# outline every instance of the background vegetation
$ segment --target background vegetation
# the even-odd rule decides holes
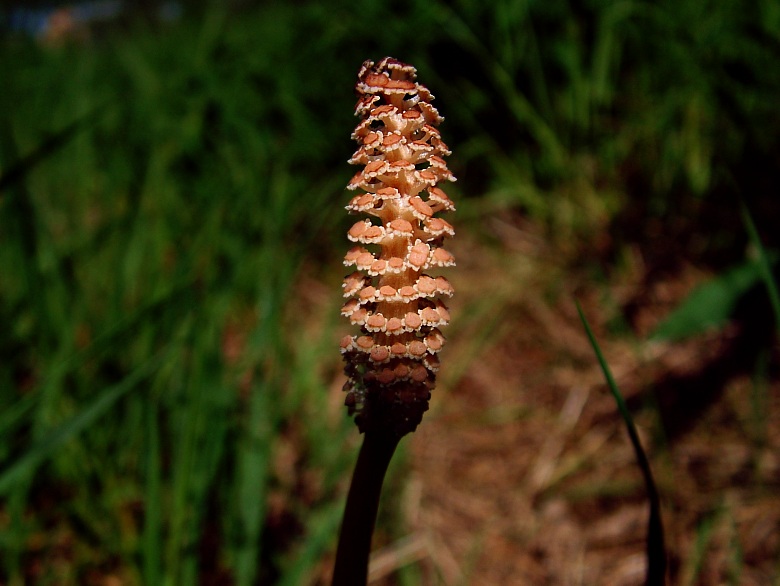
[[[239,3],[231,8],[187,6],[180,20],[159,26],[137,16],[50,45],[8,32],[0,45],[0,576],[0,584],[140,584],[314,584],[329,564],[358,437],[339,404],[340,264],[349,218],[344,214],[355,74],[362,60],[391,55],[415,64],[447,119],[442,129],[459,182],[448,190],[457,203],[459,236],[500,260],[508,247],[495,222],[528,232],[547,243],[555,259],[541,293],[551,309],[582,282],[603,290],[628,273],[647,286],[692,264],[701,274],[728,275],[726,268],[750,266],[748,233],[738,214],[743,201],[769,254],[780,246],[780,137],[780,4],[774,2],[630,1],[406,0],[402,2],[300,2]],[[723,282],[727,292],[703,295],[704,312],[683,334],[697,333],[701,324],[720,327],[737,312],[757,350],[745,359],[766,390],[755,399],[769,406],[777,386],[777,338],[772,336],[772,312],[755,270]],[[605,294],[601,303],[613,308],[610,335],[645,339],[636,319],[644,299],[620,299]],[[493,318],[456,324],[451,335],[488,340],[498,324]],[[467,297],[459,313],[490,317],[489,300]],[[389,536],[403,534],[390,500],[381,523]],[[388,492],[401,491],[406,456],[401,454]],[[444,357],[449,392],[465,374]],[[774,433],[767,414],[753,428],[766,441]],[[510,299],[524,285],[506,281],[496,290]],[[481,262],[464,248],[465,266]]]

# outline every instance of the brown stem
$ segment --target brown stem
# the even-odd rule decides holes
[[[380,430],[370,430],[365,433],[363,442],[353,474],[345,508],[340,534],[332,582],[332,586],[363,586],[367,583],[369,558],[372,536],[376,519],[383,480],[389,464],[400,438],[391,432]]]

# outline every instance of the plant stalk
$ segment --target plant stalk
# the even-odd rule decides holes
[[[332,586],[364,586],[367,582],[369,557],[373,532],[377,515],[381,490],[388,466],[400,439],[396,434],[382,430],[368,430],[365,434],[353,475],[344,511],[332,581]]]

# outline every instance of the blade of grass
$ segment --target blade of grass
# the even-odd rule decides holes
[[[228,437],[228,420],[233,408],[235,394],[230,387],[222,384],[219,358],[215,353],[214,340],[219,339],[218,324],[224,323],[225,317],[219,309],[221,304],[216,303],[217,310],[212,309],[211,324],[200,321],[198,329],[190,343],[192,364],[189,368],[187,398],[190,406],[182,418],[185,425],[184,434],[178,439],[182,446],[176,452],[183,453],[187,461],[185,467],[186,475],[176,480],[183,483],[180,506],[185,517],[181,526],[181,540],[180,571],[174,576],[176,584],[195,584],[199,583],[198,574],[205,561],[199,546],[206,530],[204,526],[209,511],[209,501],[225,451],[224,447]],[[174,484],[174,495],[180,491],[179,487]]]
[[[162,532],[163,528],[162,507],[161,462],[161,454],[158,419],[158,408],[154,399],[150,399],[145,406],[146,410],[146,467],[144,523],[142,541],[142,565],[145,584],[162,584]]]
[[[238,510],[240,515],[238,522],[239,533],[235,550],[235,562],[236,582],[237,586],[248,586],[254,582],[257,573],[260,550],[260,536],[266,509],[265,494],[273,445],[272,440],[272,421],[269,409],[271,405],[270,396],[274,389],[271,384],[261,384],[252,389],[252,393],[249,403],[248,427],[245,432],[245,436],[239,445],[238,466],[239,477],[237,483]]]
[[[29,414],[40,400],[42,389],[59,379],[73,372],[88,360],[107,352],[116,345],[126,341],[128,335],[134,333],[145,320],[153,320],[166,309],[181,303],[181,293],[193,286],[190,280],[175,284],[168,290],[157,296],[135,311],[123,316],[117,321],[108,326],[105,331],[99,333],[86,346],[71,354],[54,365],[52,370],[36,389],[23,396],[0,414],[0,438],[9,434],[15,429],[24,424]]]
[[[442,25],[452,37],[464,46],[470,48],[481,61],[492,81],[501,92],[517,121],[525,125],[543,150],[553,165],[557,167],[564,165],[566,158],[566,152],[554,130],[537,111],[532,103],[518,90],[515,80],[502,64],[494,59],[490,50],[459,13],[443,3],[437,3],[438,17]]]
[[[256,357],[261,365],[260,380],[255,384],[247,401],[248,413],[237,448],[237,464],[235,524],[236,538],[234,547],[236,586],[249,586],[255,582],[262,548],[261,537],[266,511],[266,495],[274,444],[274,430],[277,423],[279,406],[272,398],[281,396],[280,364],[284,362],[280,320],[284,301],[290,282],[290,267],[275,263],[279,235],[275,233],[276,227],[268,226],[266,232],[273,240],[264,251],[259,264],[262,274],[266,275],[266,290],[262,291],[257,301],[257,309],[260,325],[249,340],[249,353]]]
[[[714,329],[723,327],[731,317],[734,309],[740,300],[761,278],[762,269],[755,260],[747,260],[743,263],[721,273],[709,281],[695,288],[681,304],[676,308],[659,324],[651,335],[651,339],[681,340]]]
[[[63,444],[77,435],[101,416],[122,397],[154,373],[169,352],[163,351],[137,368],[120,382],[99,392],[97,398],[90,404],[85,407],[76,415],[46,435],[25,454],[0,473],[0,495],[5,495],[22,479],[31,473]]]
[[[766,286],[774,316],[776,328],[780,331],[780,297],[777,284],[773,276],[770,262],[759,235],[749,210],[744,201],[740,200],[740,211],[751,243],[756,249],[758,256],[759,268],[760,276]]]
[[[321,508],[312,514],[307,527],[308,532],[295,557],[283,570],[276,586],[293,586],[310,583],[306,578],[315,574],[317,565],[322,558],[327,552],[332,542],[332,538],[338,529],[341,518],[342,509],[339,503],[333,502]]]
[[[60,130],[50,135],[28,154],[22,157],[10,165],[8,169],[0,175],[0,196],[5,189],[22,180],[38,165],[53,155],[65,146],[82,131],[90,127],[106,109],[106,103],[90,110],[70,123]],[[0,197],[0,204],[5,200]]]
[[[614,398],[629,435],[638,463],[643,475],[650,504],[650,508],[646,547],[647,563],[646,586],[661,586],[665,583],[666,565],[666,557],[664,541],[664,535],[660,510],[660,500],[648,459],[640,441],[635,425],[601,350],[578,301],[575,300],[578,313],[591,345],[595,353],[611,393]]]

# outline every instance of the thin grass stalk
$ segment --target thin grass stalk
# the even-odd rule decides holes
[[[640,469],[644,478],[649,504],[649,513],[646,543],[646,554],[647,564],[645,586],[664,586],[666,579],[667,560],[663,525],[661,516],[660,497],[655,483],[648,458],[643,448],[635,425],[631,415],[592,330],[579,303],[575,300],[577,310],[587,336],[596,356],[608,386],[617,406],[629,436]]]
[[[146,475],[145,482],[145,517],[141,544],[142,558],[142,573],[145,583],[149,584],[162,583],[162,541],[163,519],[162,513],[163,505],[161,467],[161,454],[158,405],[152,396],[145,405],[146,435],[145,458]]]
[[[771,263],[762,242],[748,207],[744,200],[740,199],[740,210],[743,222],[746,228],[751,243],[757,251],[760,274],[766,288],[770,301],[775,321],[775,327],[776,331],[780,332],[780,294],[778,291],[778,286],[773,276]]]

